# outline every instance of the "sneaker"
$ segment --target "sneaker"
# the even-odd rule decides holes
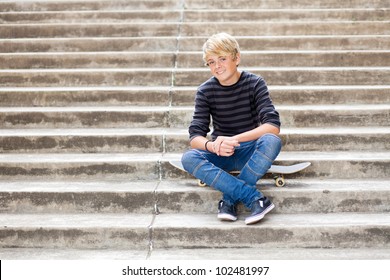
[[[219,203],[218,208],[218,219],[226,221],[236,221],[237,219],[237,214],[235,205],[228,205],[225,201],[221,200]]]
[[[275,206],[268,198],[264,197],[260,199],[253,202],[251,208],[251,215],[244,220],[247,225],[256,223],[260,221],[266,214],[272,210]]]

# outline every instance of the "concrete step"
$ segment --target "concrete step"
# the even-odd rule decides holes
[[[170,107],[166,106],[160,107],[125,106],[121,107],[20,107],[0,108],[0,127],[4,129],[25,128],[160,128],[177,128],[186,129],[190,123],[193,112],[193,107]],[[354,127],[369,126],[388,126],[388,122],[390,111],[390,105],[386,104],[380,104],[376,105],[327,105],[311,106],[309,105],[296,107],[292,106],[275,106],[280,114],[283,126],[287,128],[294,127],[341,127],[350,126]]]
[[[114,22],[136,22],[140,21],[173,22],[177,22],[181,21],[188,22],[237,22],[250,20],[255,21],[316,21],[320,20],[327,21],[347,20],[352,21],[373,21],[388,20],[390,13],[390,9],[382,8],[373,9],[369,8],[362,8],[358,9],[238,9],[186,10],[137,10],[133,11],[123,10],[112,10],[66,11],[28,11],[6,12],[0,12],[0,23],[68,23],[74,23],[78,22],[89,23]]]
[[[15,214],[6,213],[0,215],[1,233],[0,247],[3,248],[34,248],[38,247],[43,248],[74,248],[81,249],[130,248],[133,250],[147,250],[149,247],[149,226],[152,222],[153,218],[153,214],[134,214],[130,215],[127,213],[109,214]]]
[[[124,69],[118,68],[111,68],[109,69],[45,69],[23,70],[0,70],[0,81],[4,87],[10,86],[15,87],[21,86],[23,87],[30,86],[35,87],[66,86],[141,86],[162,86],[166,87],[172,84],[172,68],[128,68]]]
[[[246,226],[241,219],[234,223],[220,223],[214,214],[163,214],[152,217],[152,215],[106,214],[84,214],[80,215],[66,214],[0,214],[1,232],[0,248],[29,248],[33,247],[48,248],[87,249],[117,249],[130,248],[134,250],[145,250],[151,243],[154,249],[175,248],[210,248],[211,243],[213,248],[230,247],[241,248],[376,248],[389,249],[390,222],[387,214],[365,213],[298,214],[270,214],[260,223],[254,226]]]
[[[311,9],[306,6],[301,8],[295,9],[288,8],[288,9],[281,8],[273,9],[259,9],[258,6],[253,6],[249,8],[211,9],[188,10],[184,10],[183,15],[184,22],[244,22],[249,20],[254,21],[269,21],[273,22],[280,21],[338,21],[369,21],[388,20],[390,15],[390,9],[382,8],[360,8],[356,9],[352,8],[344,9],[328,9],[324,8],[316,9]]]
[[[0,81],[3,87],[41,87],[110,86],[163,86],[165,87],[173,85],[178,86],[197,86],[207,80],[211,75],[209,69],[205,68],[182,68],[177,70],[170,68],[126,68],[72,69],[30,69],[0,70]],[[247,67],[244,69],[256,74],[263,76],[267,83],[275,86],[300,85],[304,86],[323,85],[390,85],[390,67],[292,67],[284,68],[280,67],[270,68],[255,68]]]
[[[17,107],[22,106],[26,107],[33,106],[58,106],[62,107],[83,106],[169,106],[172,94],[172,88],[167,86],[165,87],[161,86],[151,87],[142,86],[120,87],[101,87],[32,87],[0,88],[0,107]],[[191,104],[193,104],[194,98],[192,94],[191,99]],[[367,102],[376,98],[373,95]],[[378,89],[380,93],[385,89]],[[189,96],[191,92],[187,92]]]
[[[349,126],[347,127],[370,126],[387,126],[390,112],[388,104],[370,105],[321,105],[317,106],[313,105],[292,106],[276,105],[276,108],[279,112],[283,127],[289,128],[292,127],[312,128]],[[169,125],[173,128],[187,128],[191,121],[193,113],[193,107],[172,107],[170,112]],[[16,124],[19,122],[13,122]]]
[[[233,35],[238,34],[248,36],[270,36],[281,35],[285,36],[298,35],[381,35],[390,35],[390,30],[388,29],[389,21],[334,21],[292,22],[270,22],[264,21],[255,22],[251,21],[243,22],[231,22],[227,23],[223,22],[216,22],[198,22],[184,23],[181,25],[180,34],[183,36],[210,36],[222,30]],[[254,24],[262,27],[260,28],[253,28]],[[4,38],[9,38],[6,34]],[[33,28],[30,32],[34,33]],[[0,34],[4,33],[0,30]]]
[[[286,1],[262,0],[255,0],[250,2],[243,0],[239,0],[232,2],[221,2],[217,0],[185,0],[185,8],[190,9],[252,9],[253,7],[260,8],[288,9],[305,8],[338,8],[336,9],[345,8],[389,8],[389,3],[381,0],[373,0],[368,3],[362,0],[351,0],[347,2],[343,2],[335,0],[325,1],[316,0],[312,1],[308,0]]]
[[[149,37],[101,37],[79,38],[39,38],[17,39],[0,39],[0,52],[4,53],[25,52],[90,52],[113,51],[176,51],[178,47],[182,51],[197,51],[201,50],[203,43],[208,39],[204,35],[195,37]],[[260,46],[262,51],[268,51],[287,50],[289,51],[298,50],[386,50],[390,49],[390,35],[322,35],[320,36],[236,36],[242,51],[258,51]]]
[[[196,179],[190,180],[136,181],[125,180],[121,181],[27,181],[14,180],[4,182],[0,181],[0,213],[39,213],[43,214],[56,213],[66,214],[87,213],[123,213],[146,214],[158,213],[163,214],[183,213],[216,214],[218,202],[221,198],[221,193],[209,187],[198,187]],[[381,180],[339,180],[293,179],[287,180],[287,186],[282,188],[275,187],[273,180],[265,179],[259,181],[258,186],[262,193],[271,199],[276,206],[272,213],[286,214],[299,213],[333,213],[346,212],[377,213],[390,211],[390,183],[387,179]],[[249,210],[240,204],[238,208],[239,213],[247,215]]]
[[[101,23],[108,22],[112,23],[121,22],[178,22],[181,18],[181,12],[177,10],[142,10],[130,11],[117,10],[113,11],[42,11],[36,12],[32,11],[4,12],[0,12],[0,24],[38,23],[40,24],[49,23]],[[362,11],[357,11],[354,16],[363,19],[365,15],[371,17],[372,20],[381,20],[382,16],[386,16],[386,11],[379,11],[376,13],[373,12],[369,13]]]
[[[347,248],[349,250],[333,248],[285,248],[271,249],[263,248],[260,250],[257,248],[213,248],[209,249],[205,248],[183,249],[156,249],[149,252],[145,250],[115,249],[93,249],[87,250],[59,248],[55,249],[45,248],[2,248],[0,252],[0,259],[5,260],[103,260],[185,260],[251,260],[354,260],[381,260],[390,259],[390,249],[384,248]]]
[[[103,53],[99,52],[77,53],[34,53],[12,54],[0,54],[1,69],[28,69],[51,68],[57,69],[76,68],[167,68],[175,66],[175,54],[172,52],[105,52]],[[384,54],[384,60],[386,60],[386,54]],[[375,53],[372,58],[375,59]]]
[[[291,67],[285,68],[279,67],[271,68],[254,68],[246,67],[244,70],[263,76],[267,83],[275,86],[284,85],[386,85],[390,84],[390,67],[302,67]],[[175,71],[174,81],[176,86],[193,86],[201,84],[211,76],[209,69],[205,68],[182,68]]]
[[[81,24],[77,23],[57,24],[4,24],[0,25],[0,37],[5,38],[57,38],[66,37],[70,38],[77,37],[132,37],[155,36],[178,36],[179,23],[169,23],[161,22],[157,24],[154,22],[143,22],[141,23],[99,23]]]
[[[196,215],[171,214],[157,216],[153,224],[153,244],[155,249],[172,248],[208,248],[212,243],[214,248],[223,247],[229,247],[286,248],[359,248],[363,247],[388,248],[389,244],[390,222],[386,214],[334,213],[336,214],[270,214],[260,223],[252,227],[245,226],[241,216],[237,222],[221,224],[214,214],[206,215],[202,214]]]
[[[151,87],[141,86],[118,87],[103,86],[99,87],[4,87],[0,88],[0,107],[31,107],[29,106],[39,107],[106,106],[194,106],[194,102],[196,90],[196,86],[186,87]],[[341,104],[347,105],[376,104],[390,104],[390,85],[353,86],[276,86],[269,85],[268,87],[275,105],[284,105]]]
[[[290,105],[337,104],[351,105],[356,104],[386,104],[390,103],[390,94],[388,94],[390,86],[386,85],[364,86],[305,86],[301,85],[291,86],[278,86],[268,85],[269,90],[274,104],[279,105]],[[173,87],[171,101],[172,106],[193,106],[196,92],[196,87]],[[2,95],[2,91],[7,93],[8,89],[4,88],[0,90],[0,96],[3,98],[4,106],[15,106],[20,103],[13,104],[12,97],[5,93]],[[26,93],[22,99],[29,100],[33,96],[39,95],[35,94],[30,95]],[[12,96],[19,93],[17,88],[12,91]],[[29,106],[33,101],[24,105]],[[36,102],[34,104],[43,104]],[[40,100],[36,96],[36,100]]]
[[[101,153],[97,154],[55,154],[0,154],[0,166],[1,180],[11,180],[15,178],[26,180],[50,179],[54,180],[73,179],[82,180],[86,179],[115,180],[147,180],[170,179],[189,179],[193,177],[171,166],[168,161],[173,159],[179,160],[182,154],[136,154],[132,153],[110,154]],[[289,165],[300,162],[310,161],[312,165],[298,174],[293,174],[288,178],[349,179],[358,179],[388,178],[389,160],[390,156],[389,152],[282,152],[274,163],[276,164]]]
[[[6,1],[0,3],[0,10],[5,12],[14,11],[68,11],[91,10],[124,10],[145,9],[149,10],[152,9],[159,10],[164,9],[172,10],[181,7],[180,2],[173,0],[150,0],[146,1],[122,0],[111,1],[107,0],[97,0],[87,1],[79,0],[68,2],[70,1],[60,0],[53,1],[47,0],[34,1],[28,0],[23,0],[21,1]]]
[[[208,22],[174,23],[161,22],[157,24],[155,22],[131,23],[96,23],[82,24],[78,23],[56,24],[4,24],[0,25],[0,37],[5,38],[57,38],[66,37],[70,38],[75,37],[132,37],[155,36],[179,36],[179,31],[181,36],[209,36],[221,30],[231,34],[238,34],[248,36],[266,36],[317,35],[390,35],[390,31],[388,29],[389,21],[339,21],[333,22],[329,21],[297,22],[256,22],[251,21],[247,22],[232,22],[228,23]],[[252,28],[254,24],[261,25],[261,29]]]
[[[115,129],[111,128],[99,129],[68,129],[60,128],[58,129],[6,129],[0,130],[0,153],[180,153],[189,148],[188,129],[139,128]],[[342,127],[338,128],[282,128],[281,137],[284,151],[388,151],[390,147],[390,129],[386,127],[361,127],[353,128]]]
[[[326,213],[349,212],[373,213],[388,212],[390,208],[389,203],[389,190],[390,182],[387,180],[339,180],[291,179],[287,178],[285,187],[281,188],[275,187],[273,179],[261,179],[258,183],[258,188],[263,194],[271,199],[276,206],[272,213],[292,214],[293,213]],[[160,213],[203,213],[216,214],[218,211],[218,202],[221,198],[221,193],[209,187],[199,187],[196,180],[171,181],[162,181],[156,190],[157,203]],[[238,206],[238,212],[245,215],[250,211],[240,204]]]
[[[239,0],[232,3],[222,3],[216,0],[211,1],[199,0],[188,0],[182,1],[168,0],[162,1],[158,0],[148,1],[130,1],[124,0],[110,1],[106,0],[84,1],[73,1],[71,2],[62,0],[52,1],[25,1],[8,1],[0,3],[0,10],[5,12],[14,11],[62,11],[97,10],[101,11],[108,10],[122,10],[153,9],[157,10],[191,9],[253,9],[253,7],[264,9],[277,9],[322,8],[335,8],[339,9],[344,8],[389,8],[389,4],[382,0],[373,0],[368,3],[362,0],[352,0],[344,3],[334,0],[324,2],[319,0],[311,1],[306,0],[290,1],[256,0],[249,3],[243,0]]]
[[[241,54],[242,59],[241,60],[240,66],[244,68],[249,67],[360,67],[383,66],[385,67],[390,65],[390,51],[274,51],[255,51],[247,52],[243,51]],[[187,68],[200,67],[204,66],[201,52],[180,52],[177,56],[177,67],[182,68]],[[4,66],[9,65],[5,61]],[[19,57],[15,57],[17,60]],[[31,65],[31,63],[26,65]]]
[[[131,181],[127,180],[119,181],[69,181],[65,182],[61,181],[31,181],[9,180],[11,181],[0,182],[0,189],[1,213],[59,213],[63,214],[90,213],[120,213],[151,214],[155,213],[157,197],[154,192],[160,182],[156,181]]]
[[[55,69],[64,68],[161,68],[172,67],[187,68],[200,67],[204,66],[201,52],[179,52],[177,55],[172,52],[84,52],[60,53],[56,52],[52,53],[38,53],[10,53],[0,54],[0,64],[1,69],[28,69],[51,68]],[[292,52],[288,51],[266,52],[261,51],[253,52],[248,52],[242,51],[242,58],[241,67],[354,67],[364,67],[381,66],[385,67],[390,65],[390,51],[296,51]]]

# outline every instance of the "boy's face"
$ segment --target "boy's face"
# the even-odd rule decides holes
[[[221,85],[227,86],[235,84],[239,80],[240,74],[237,69],[240,62],[240,57],[238,53],[235,60],[232,59],[231,55],[223,56],[207,56],[207,63],[213,76],[218,79]]]

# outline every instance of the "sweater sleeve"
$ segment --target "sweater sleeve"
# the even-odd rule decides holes
[[[195,99],[195,108],[193,116],[191,123],[189,127],[189,133],[190,141],[197,136],[201,136],[206,137],[208,132],[210,132],[210,108],[209,103],[207,98],[202,91],[198,89]]]
[[[262,124],[267,123],[280,128],[281,124],[279,114],[276,110],[271,100],[267,85],[263,78],[260,77],[258,81],[255,85],[255,95],[254,97],[255,101],[255,105],[258,116],[258,121]]]

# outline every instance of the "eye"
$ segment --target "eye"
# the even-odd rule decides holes
[[[215,61],[208,61],[206,65],[209,66],[211,66],[215,65]]]
[[[222,57],[218,59],[220,60],[219,61],[222,63],[226,61],[228,59],[226,57]]]

